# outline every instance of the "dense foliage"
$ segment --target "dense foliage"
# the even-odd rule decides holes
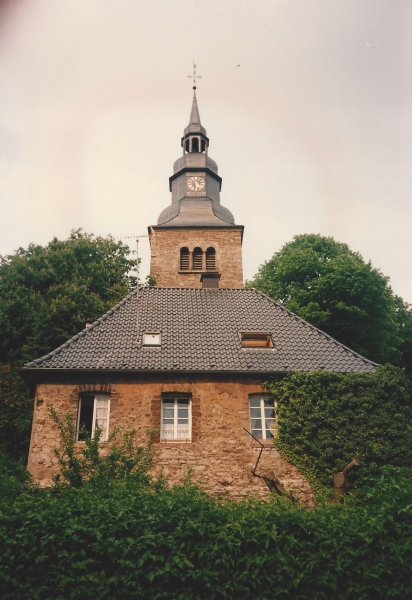
[[[95,320],[129,293],[137,281],[129,272],[135,268],[135,261],[129,259],[129,247],[110,237],[95,237],[79,230],[72,232],[67,240],[62,241],[55,238],[45,247],[32,244],[26,249],[21,248],[13,255],[0,257],[0,327],[2,334],[0,338],[0,446],[14,456],[27,451],[30,433],[32,409],[32,397],[18,376],[16,368],[54,349],[85,327],[86,323]]]
[[[0,585],[2,600],[55,600],[182,599],[260,599],[299,600],[340,598],[346,600],[407,599],[412,588],[412,490],[411,473],[397,471],[369,481],[363,491],[362,504],[355,499],[343,505],[327,505],[308,510],[281,500],[241,502],[217,501],[188,483],[171,489],[131,483],[128,479],[113,482],[109,491],[104,487],[29,489],[0,499]]]
[[[33,401],[31,396],[18,373],[8,365],[0,365],[0,448],[8,452],[12,455],[17,456],[25,452],[28,447],[31,426]]]
[[[0,341],[0,363],[17,364],[32,360],[57,347],[85,327],[86,322],[92,322],[130,292],[136,280],[128,274],[135,265],[129,258],[129,247],[109,237],[95,237],[80,230],[73,231],[67,240],[61,241],[55,238],[45,247],[31,244],[27,249],[20,248],[15,254],[0,258],[0,327],[2,334]]]
[[[256,287],[301,317],[357,352],[379,363],[388,362],[405,366],[412,372],[412,308],[393,294],[386,277],[369,263],[365,262],[359,253],[351,251],[346,244],[336,242],[333,238],[306,234],[296,236],[269,260],[262,265],[252,281],[247,282],[248,287]]]
[[[370,374],[364,373],[339,374],[320,371],[297,373],[267,384],[277,401],[278,435],[276,445],[283,455],[307,475],[313,485],[317,481],[331,489],[334,473],[343,469],[356,456],[361,466],[360,472],[363,476],[368,473],[378,473],[384,465],[391,465],[412,467],[412,411],[410,399],[411,392],[409,380],[399,368],[387,365]]]

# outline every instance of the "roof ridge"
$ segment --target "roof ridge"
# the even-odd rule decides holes
[[[55,349],[41,357],[23,365],[23,367],[27,367],[36,366],[55,355],[60,353],[65,348],[69,346],[80,338],[83,337],[113,314],[133,296],[137,295],[137,292],[143,288],[143,286],[138,286],[137,288],[128,294],[118,303],[113,307],[107,311],[91,324],[85,328]]]
[[[292,311],[288,309],[278,302],[277,302],[256,288],[246,288],[254,291],[266,298],[271,302],[287,313],[319,333],[323,336],[329,339],[346,350],[360,358],[365,362],[378,366],[380,364],[370,360],[348,347],[320,329],[314,326],[304,319]]]

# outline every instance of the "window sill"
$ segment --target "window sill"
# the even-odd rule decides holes
[[[270,438],[268,439],[263,439],[259,440],[261,444],[265,447],[269,447],[269,448],[273,447],[274,449],[274,439],[276,438]],[[254,448],[259,448],[261,447],[259,443],[256,441],[254,440],[250,442],[250,446]]]
[[[206,274],[216,274],[220,273],[216,270],[206,270],[200,269],[198,270],[179,270],[178,273],[181,274],[201,274],[199,275]]]
[[[192,440],[190,439],[161,439],[159,443],[163,445],[167,445],[186,444],[191,444]]]

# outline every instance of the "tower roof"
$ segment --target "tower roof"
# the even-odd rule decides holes
[[[200,124],[201,124],[200,117],[198,109],[196,94],[194,91],[191,114],[189,123]]]
[[[191,111],[189,124],[184,131],[184,135],[191,133],[203,133],[206,137],[206,132],[205,128],[201,126],[200,116],[197,103],[196,92],[194,92]]]

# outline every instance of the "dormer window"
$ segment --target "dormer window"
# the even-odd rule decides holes
[[[161,333],[159,332],[144,332],[143,335],[143,346],[160,346],[161,344]]]
[[[273,346],[272,337],[270,333],[262,331],[245,331],[240,333],[242,347],[247,348],[272,348]]]

